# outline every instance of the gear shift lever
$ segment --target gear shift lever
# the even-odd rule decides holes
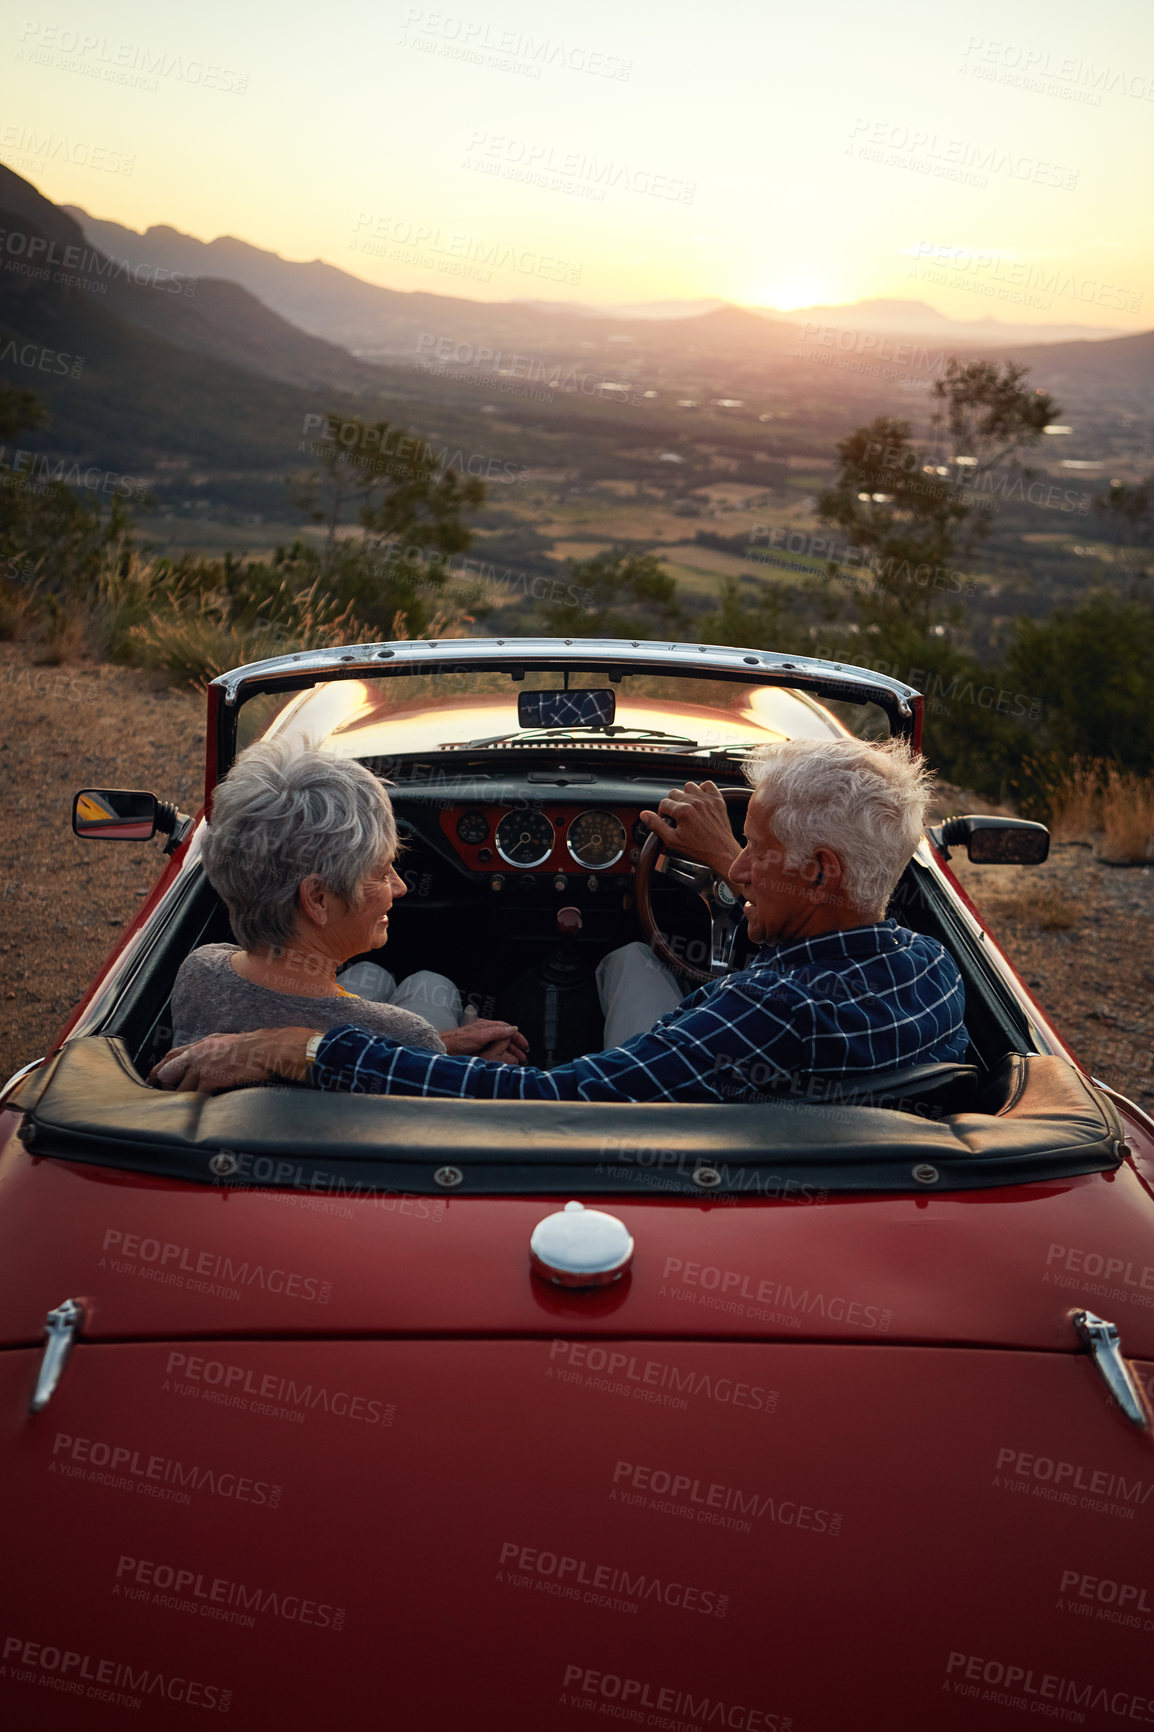
[[[557,928],[561,942],[544,964],[543,977],[545,983],[544,1000],[544,1040],[547,1066],[552,1066],[559,1033],[560,987],[571,983],[581,971],[575,939],[583,924],[580,909],[568,904],[557,911]]]

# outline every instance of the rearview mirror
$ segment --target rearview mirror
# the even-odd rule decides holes
[[[606,727],[614,721],[616,702],[615,693],[610,689],[582,689],[578,690],[525,691],[518,694],[518,723],[521,728]]]
[[[970,862],[986,864],[1042,864],[1048,857],[1050,838],[1048,828],[1039,823],[993,815],[968,815],[948,819],[930,832],[930,836],[949,860],[949,845],[965,844]]]
[[[156,833],[159,802],[152,793],[140,791],[93,789],[84,789],[75,794],[72,817],[74,833],[85,839],[148,840]]]

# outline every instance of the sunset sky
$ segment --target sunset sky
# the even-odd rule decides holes
[[[53,199],[140,230],[163,222],[207,240],[227,233],[296,260],[321,258],[378,284],[499,300],[533,298],[615,303],[711,297],[785,309],[878,296],[926,300],[953,318],[1154,327],[1154,9],[1148,0],[974,0],[965,8],[930,8],[915,0],[821,0],[787,9],[753,0],[632,0],[632,4],[465,0],[457,12],[390,0],[346,0],[326,10],[265,0],[206,0],[179,12],[134,0],[34,0],[4,25],[10,94],[0,128],[0,158]]]

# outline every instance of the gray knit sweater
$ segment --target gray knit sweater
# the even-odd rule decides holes
[[[228,943],[215,943],[194,950],[182,964],[172,993],[173,1045],[180,1046],[214,1033],[237,1033],[277,1027],[308,1027],[323,1030],[346,1023],[410,1046],[443,1054],[446,1050],[438,1032],[423,1017],[391,1005],[346,994],[321,997],[288,994],[253,983],[236,974],[230,959],[241,947]]]

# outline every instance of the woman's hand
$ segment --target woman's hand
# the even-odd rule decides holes
[[[454,1056],[478,1056],[491,1061],[520,1065],[525,1062],[528,1052],[528,1043],[514,1025],[498,1020],[476,1019],[459,1027],[442,1031],[441,1037],[448,1054]]]

